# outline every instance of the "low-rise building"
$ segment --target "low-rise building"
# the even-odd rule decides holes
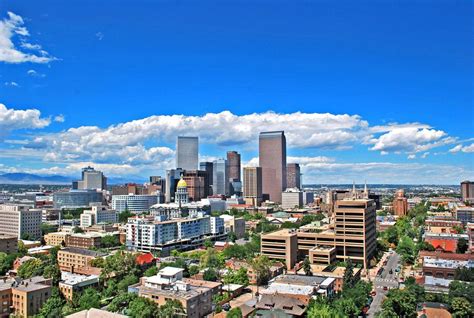
[[[468,241],[470,237],[466,234],[444,233],[434,233],[428,232],[424,234],[424,238],[425,242],[429,243],[436,249],[441,249],[446,252],[452,252],[452,253],[456,252],[458,240],[462,238]]]
[[[58,251],[57,257],[59,266],[62,271],[74,272],[78,273],[78,269],[82,269],[91,267],[91,261],[97,258],[106,256],[106,254],[91,250],[72,247],[68,247]]]
[[[1,233],[3,234],[0,234],[0,252],[7,253],[7,254],[14,253],[18,252],[18,237],[14,235],[10,235]]]
[[[347,268],[333,265],[325,265],[311,264],[311,271],[314,276],[318,276],[322,277],[333,278],[335,279],[334,284],[334,292],[338,292],[342,291],[345,269]],[[353,279],[356,281],[360,279],[361,273],[361,268],[355,267],[353,270]],[[301,268],[298,272],[299,275],[305,275],[304,269]]]
[[[315,296],[331,296],[334,294],[335,278],[321,276],[291,275],[280,275],[270,281],[267,289],[262,289],[261,294],[276,294],[298,299],[306,303],[308,303]]]
[[[236,218],[232,216],[224,214],[219,217],[223,219],[225,231],[227,233],[231,232],[235,233],[237,239],[242,239],[245,235],[245,219],[241,218]]]
[[[47,245],[54,246],[65,246],[66,240],[66,238],[69,234],[65,232],[54,232],[44,235],[44,239]]]
[[[304,205],[303,204],[303,192],[301,191],[297,188],[289,188],[282,192],[282,200],[281,207],[284,209],[288,209],[299,208]]]
[[[225,266],[232,270],[237,271],[241,268],[245,268],[247,271],[247,275],[249,279],[249,284],[257,284],[257,274],[252,267],[247,261],[243,260],[234,259],[230,259],[225,262]],[[286,268],[285,264],[279,262],[275,262],[270,265],[270,279],[271,279],[279,275],[283,274]]]
[[[65,243],[67,247],[72,247],[83,248],[87,249],[92,247],[93,248],[99,248],[101,247],[101,243],[102,237],[105,235],[98,233],[91,232],[89,233],[79,233],[71,234],[66,236]]]
[[[261,254],[266,256],[270,259],[277,260],[284,262],[288,270],[292,269],[296,263],[297,259],[297,235],[295,230],[287,229],[284,229],[261,235]]]
[[[454,279],[456,269],[464,267],[468,269],[474,268],[474,261],[472,260],[463,261],[459,260],[449,260],[429,257],[427,256],[423,258],[422,268],[424,276],[432,276],[436,278]]]
[[[464,224],[466,224],[470,222],[474,222],[474,207],[469,207],[465,206],[467,207],[460,207],[456,208],[455,213],[456,219]]]
[[[187,317],[194,318],[204,317],[212,312],[212,289],[205,287],[192,285],[183,281],[183,269],[172,267],[166,267],[159,271],[157,275],[149,277],[143,277],[140,283],[129,287],[129,292],[134,292],[141,296],[149,299],[160,305],[164,305],[169,300],[176,300],[181,302]]]
[[[80,225],[82,228],[89,227],[96,224],[112,224],[118,222],[118,214],[116,210],[111,210],[104,206],[100,206],[96,205],[97,206],[92,206],[90,210],[84,210],[80,217]]]
[[[63,296],[69,301],[73,300],[74,294],[80,292],[86,288],[90,287],[94,287],[98,285],[99,281],[99,275],[84,275],[76,274],[69,272],[61,271],[61,280],[58,285],[60,291]]]
[[[0,317],[9,317],[10,314],[16,317],[30,317],[38,313],[41,307],[51,295],[51,279],[47,279],[39,276],[36,276],[28,279],[12,278],[6,278],[0,281],[0,295],[1,299],[0,306]]]

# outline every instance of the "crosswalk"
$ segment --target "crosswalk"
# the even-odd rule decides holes
[[[384,282],[393,283],[397,283],[397,280],[392,279],[388,279],[376,278],[375,281],[378,282]]]

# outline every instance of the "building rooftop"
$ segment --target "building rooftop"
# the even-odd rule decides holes
[[[145,286],[141,285],[136,287],[140,292],[140,294],[144,293],[147,294],[164,295],[162,296],[171,295],[175,297],[184,299],[188,300],[198,296],[205,292],[209,291],[209,288],[203,287],[197,287],[189,284],[189,290],[179,290],[174,288],[166,289],[162,289]]]
[[[288,237],[296,235],[296,230],[288,229],[283,229],[264,234],[261,236],[273,236]]]
[[[189,278],[183,278],[182,281],[192,286],[200,287],[204,287],[213,289],[218,287],[222,285],[220,282],[215,282],[202,280]]]
[[[60,252],[66,252],[84,255],[84,256],[101,257],[108,255],[105,253],[100,252],[91,250],[73,247],[67,247],[57,251]]]
[[[173,276],[178,274],[184,271],[184,269],[175,267],[168,266],[162,269],[158,272],[160,275],[167,276]]]
[[[73,314],[66,316],[66,318],[127,318],[128,316],[116,313],[112,313],[104,310],[93,308],[92,308],[88,310],[83,310]]]
[[[94,283],[92,282],[98,281],[99,277],[98,275],[83,275],[62,271],[61,274],[61,284],[72,285],[70,286],[80,285],[87,282]]]
[[[430,267],[445,268],[449,268],[454,269],[462,267],[470,268],[474,268],[474,261],[472,260],[465,261],[461,260],[451,260],[434,258],[427,256],[426,255],[423,259],[423,266]]]

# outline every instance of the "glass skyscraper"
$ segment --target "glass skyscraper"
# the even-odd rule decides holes
[[[180,168],[186,170],[197,170],[199,161],[198,156],[198,137],[194,137],[178,136],[177,140],[176,149],[176,168]]]

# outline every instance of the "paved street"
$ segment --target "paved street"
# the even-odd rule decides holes
[[[368,317],[374,317],[377,312],[381,309],[382,302],[389,289],[395,288],[398,288],[398,274],[395,270],[399,264],[400,260],[400,256],[394,252],[393,253],[388,260],[386,266],[382,266],[383,272],[378,276],[374,279],[373,284],[375,290],[377,294],[375,296],[368,312]],[[388,289],[386,292],[383,289],[385,285]],[[390,274],[390,270],[392,270],[392,274]]]

